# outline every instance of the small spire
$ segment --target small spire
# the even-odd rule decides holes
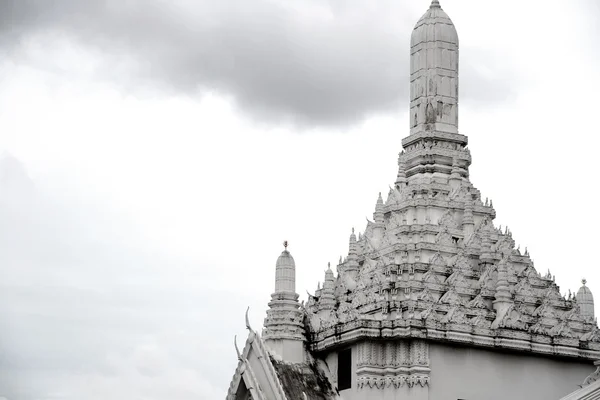
[[[352,228],[352,232],[350,236],[349,245],[349,255],[351,254],[353,255],[357,254],[357,250],[356,237],[354,228]]]
[[[328,271],[331,271],[331,264],[332,263],[328,262]]]
[[[380,191],[379,194],[376,205],[375,211],[373,215],[373,218],[375,222],[380,224],[384,223],[384,205],[381,193]]]
[[[287,239],[286,241],[285,239],[283,243],[285,251],[287,251],[288,243]]]
[[[587,281],[584,277],[581,282],[582,282],[583,286],[585,286],[587,282]]]
[[[440,4],[438,0],[432,0],[432,2],[430,6],[430,8],[441,8]]]

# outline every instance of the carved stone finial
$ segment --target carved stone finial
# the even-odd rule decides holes
[[[286,251],[288,246],[288,242],[286,239],[283,243],[285,249]]]
[[[582,281],[581,281],[583,286],[585,286],[587,282],[588,281],[584,278],[583,277]]]
[[[235,335],[234,338],[234,344],[237,355],[238,360],[240,361],[242,360],[242,356],[238,347],[237,342],[237,335]]]
[[[252,331],[251,325],[250,324],[248,315],[250,306],[249,308],[249,305],[248,307],[245,314],[245,318],[246,328],[250,331]]]
[[[440,0],[432,0],[432,2],[430,6],[430,8],[441,8],[439,1]]]
[[[328,270],[331,270],[331,264],[332,263],[328,262]]]

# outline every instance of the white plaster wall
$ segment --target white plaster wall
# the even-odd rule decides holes
[[[544,400],[558,399],[576,390],[588,375],[594,371],[593,362],[559,361],[541,357],[535,357],[526,353],[514,354],[495,352],[484,349],[452,347],[446,345],[430,343],[431,382],[429,390],[429,400],[502,400],[511,399]]]
[[[379,389],[366,388],[358,389],[356,383],[356,371],[357,347],[352,345],[352,388],[340,392],[341,400],[507,400],[557,400],[576,390],[589,374],[596,370],[592,362],[581,362],[569,360],[554,360],[549,358],[535,356],[526,353],[518,354],[499,352],[475,348],[455,347],[430,342],[430,350],[431,382],[429,387],[409,387]],[[326,361],[334,378],[337,373],[337,351],[326,356]]]

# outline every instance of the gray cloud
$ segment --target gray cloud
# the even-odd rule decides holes
[[[410,6],[389,0],[377,3],[377,7],[358,1],[345,2],[331,1],[327,3],[306,0],[298,10],[283,2],[254,0],[190,1],[161,2],[157,0],[124,2],[111,0],[76,1],[9,0],[0,3],[0,25],[6,48],[28,37],[59,32],[87,46],[93,46],[113,56],[100,74],[131,90],[150,88],[193,95],[208,91],[215,91],[231,96],[242,110],[258,121],[283,122],[304,125],[343,125],[358,121],[371,114],[405,109],[408,89],[408,37],[418,15]],[[502,101],[512,94],[510,86],[486,77],[467,66],[461,86],[464,99],[484,104]],[[113,72],[120,60],[132,60],[125,74]],[[480,60],[486,60],[487,50],[479,50]],[[489,62],[491,70],[495,71],[495,63]]]

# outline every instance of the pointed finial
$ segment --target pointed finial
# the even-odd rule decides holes
[[[234,344],[237,355],[238,360],[241,361],[242,361],[242,356],[238,347],[237,342],[237,337],[235,334],[234,339]]]
[[[433,0],[431,4],[430,8],[441,8],[440,4],[438,0]]]
[[[355,232],[355,230],[353,226],[352,228],[352,234],[356,233]]]
[[[328,262],[328,271],[331,271],[331,264],[332,263]]]
[[[287,252],[288,242],[286,239],[283,243],[285,249]]]
[[[252,328],[251,328],[248,315],[250,306],[249,308],[249,305],[248,307],[245,314],[245,318],[246,328],[250,331],[252,332]]]
[[[342,257],[340,254],[339,263],[340,264],[342,264]]]
[[[587,281],[584,277],[581,282],[582,282],[583,286],[585,286],[587,282]]]

